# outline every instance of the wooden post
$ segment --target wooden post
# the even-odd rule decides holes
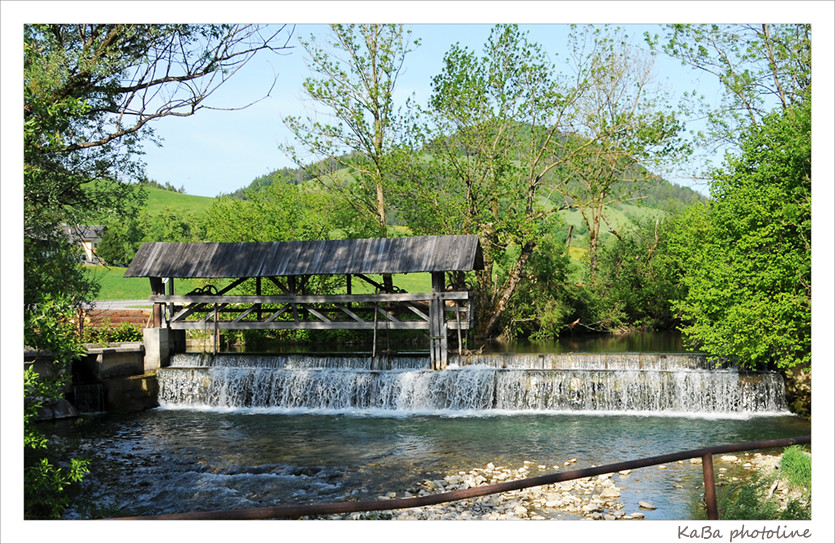
[[[152,312],[153,314],[153,328],[162,328],[163,319],[162,304],[154,304]],[[151,290],[153,295],[164,295],[164,285],[161,277],[150,277]]]
[[[174,279],[172,276],[171,278],[168,278],[168,296],[175,296]],[[168,314],[169,318],[174,316],[174,304],[171,302],[168,306]]]
[[[260,276],[256,278],[256,295],[261,297],[262,291],[262,279]],[[256,315],[256,320],[260,321],[262,316],[261,303],[258,303],[255,305],[256,309],[255,311]]]
[[[371,367],[374,368],[375,361],[376,357],[377,337],[377,326],[378,322],[377,311],[377,305],[378,304],[374,303],[373,308],[373,321],[374,325],[373,332],[372,355],[372,363]]]
[[[288,276],[287,280],[288,282],[288,289],[289,293],[294,295],[297,294],[296,289],[296,280],[295,276]],[[298,323],[298,316],[297,307],[295,304],[291,304],[291,308],[294,322]]]
[[[444,315],[443,301],[440,297],[444,290],[444,272],[432,272],[432,297],[430,301],[429,318],[430,348],[430,359],[433,370],[442,370],[447,366],[446,339],[446,325]]]
[[[216,302],[214,305],[214,322],[213,345],[213,354],[217,356],[218,350],[219,335],[218,320],[218,305]]]
[[[458,355],[461,356],[462,354],[462,337],[461,328],[460,309],[460,305],[458,301],[456,301],[455,304],[456,321],[457,327],[458,351]]]

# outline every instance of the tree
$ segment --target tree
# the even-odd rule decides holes
[[[652,48],[659,48],[682,63],[718,79],[725,92],[720,106],[703,107],[708,124],[706,133],[702,134],[701,142],[709,154],[722,145],[731,150],[738,149],[739,136],[748,128],[760,125],[764,117],[776,108],[784,111],[794,105],[805,100],[811,88],[811,25],[768,24],[754,25],[668,25],[665,37],[645,35]]]
[[[331,231],[339,227],[331,221],[330,206],[333,199],[319,189],[277,181],[267,186],[244,191],[244,199],[222,197],[215,201],[204,217],[207,240],[215,242],[317,240],[328,239]]]
[[[740,157],[727,155],[724,169],[715,171],[709,205],[692,207],[681,220],[672,243],[682,264],[681,282],[688,292],[673,304],[684,322],[685,339],[694,347],[718,356],[729,357],[743,367],[774,364],[781,368],[809,368],[811,354],[811,106],[808,100],[764,117],[761,123],[748,129],[740,144]]]
[[[558,130],[571,99],[560,93],[563,87],[554,78],[555,71],[538,44],[532,43],[515,25],[499,25],[492,29],[482,56],[456,44],[445,54],[443,71],[432,79],[432,94],[426,111],[429,120],[423,135],[430,161],[417,160],[399,179],[399,208],[411,228],[418,233],[472,234],[480,236],[486,266],[475,278],[476,309],[478,313],[479,335],[486,336],[494,331],[524,276],[524,270],[537,244],[535,232],[539,223],[555,211],[543,193],[546,173],[554,167],[548,149],[559,137]]]
[[[401,177],[401,211],[412,229],[424,232],[465,233],[479,235],[485,253],[485,270],[476,277],[480,335],[492,334],[526,274],[526,267],[537,246],[536,225],[562,209],[579,208],[587,219],[591,242],[590,253],[595,254],[605,206],[627,199],[649,182],[659,179],[638,166],[638,161],[656,164],[685,150],[676,138],[680,127],[669,108],[662,108],[648,81],[649,66],[632,62],[636,53],[625,45],[625,37],[611,37],[604,31],[584,28],[573,34],[573,75],[563,75],[542,50],[514,25],[495,26],[480,56],[455,44],[445,56],[443,72],[433,79],[433,92],[428,106],[427,153],[431,154],[430,171],[419,167]],[[496,274],[495,265],[506,261],[507,274]],[[510,249],[516,257],[507,263]]]
[[[301,167],[337,165],[347,170],[347,175],[322,176],[322,172],[315,173],[334,193],[343,195],[347,204],[376,219],[380,235],[386,236],[387,215],[385,191],[396,164],[396,147],[400,144],[399,121],[394,98],[395,87],[402,71],[406,55],[419,45],[401,25],[364,24],[360,25],[331,25],[331,38],[324,46],[314,37],[301,42],[309,57],[309,66],[316,76],[305,79],[304,90],[314,102],[313,116],[305,119],[290,116],[283,119],[305,151],[300,152],[292,146],[283,147]],[[331,118],[331,122],[319,120],[318,115]]]
[[[280,41],[285,27],[265,31],[261,27],[229,25],[79,25],[26,25],[24,31],[24,314],[27,346],[56,353],[58,378],[65,378],[69,364],[62,354],[75,352],[76,341],[66,330],[65,313],[92,299],[98,288],[95,280],[83,273],[78,261],[78,250],[62,232],[62,225],[83,225],[91,218],[108,213],[117,215],[136,204],[131,186],[120,181],[140,178],[142,166],[138,159],[140,140],[154,136],[149,123],[162,117],[191,115],[210,106],[207,99],[259,51],[278,51],[287,45]],[[47,386],[44,378],[29,370],[25,377],[26,394],[34,398],[27,407],[25,444],[27,492],[25,510],[35,516],[56,517],[66,504],[54,494],[82,476],[86,467],[74,461],[68,473],[55,468],[47,458],[46,440],[29,429],[37,403],[62,395],[61,387]]]
[[[596,276],[598,265],[598,249],[602,222],[617,236],[615,225],[608,224],[605,215],[607,208],[618,202],[639,201],[647,189],[664,181],[657,174],[658,168],[682,158],[689,150],[679,134],[683,127],[663,90],[655,84],[652,57],[629,42],[623,30],[588,26],[575,28],[571,36],[571,65],[582,80],[578,85],[582,91],[578,93],[562,152],[571,156],[570,160],[562,161],[555,172],[562,182],[554,187],[566,201],[579,209],[589,233],[589,261],[592,279]]]
[[[613,237],[601,252],[599,278],[594,287],[599,291],[602,305],[598,310],[599,324],[611,329],[618,328],[629,329],[636,327],[651,329],[668,329],[677,323],[669,300],[680,297],[682,290],[678,280],[679,267],[674,255],[668,249],[669,241],[670,219],[666,217],[648,217],[625,229],[620,237]]]
[[[154,136],[149,123],[162,117],[191,115],[202,109],[215,107],[208,103],[211,94],[260,51],[277,51],[287,46],[281,39],[285,27],[267,30],[257,26],[217,25],[27,25],[24,30],[24,250],[31,267],[25,268],[26,304],[31,307],[44,293],[41,282],[43,269],[62,277],[62,292],[77,294],[77,302],[91,295],[91,285],[85,284],[75,261],[57,257],[70,254],[66,248],[68,241],[60,233],[60,224],[82,224],[103,209],[119,211],[132,189],[128,184],[109,183],[104,190],[90,191],[84,187],[94,180],[139,179],[142,167],[138,160],[140,140]]]

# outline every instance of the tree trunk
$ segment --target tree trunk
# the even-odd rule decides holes
[[[486,320],[485,324],[479,327],[480,337],[487,337],[495,327],[519,284],[522,278],[522,274],[529,258],[537,244],[533,241],[528,241],[522,247],[521,253],[519,258],[510,272],[507,279],[502,286],[498,294],[498,299],[489,312],[483,316]]]

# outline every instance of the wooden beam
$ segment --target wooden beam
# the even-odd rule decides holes
[[[231,304],[240,303],[287,304],[308,304],[312,303],[325,304],[337,304],[371,302],[381,303],[388,302],[406,302],[438,300],[466,300],[470,297],[467,291],[451,291],[436,293],[412,293],[336,295],[276,295],[262,296],[240,295],[180,295],[169,297],[162,295],[153,295],[148,299],[154,303],[167,303],[171,302],[179,305],[199,303],[211,304],[218,303],[227,303]]]
[[[255,329],[274,329],[278,330],[293,329],[326,330],[373,330],[374,322],[336,321],[327,322],[315,321],[244,321],[240,322],[216,321],[217,328],[225,330],[230,329],[250,330]],[[214,330],[215,322],[195,321],[171,323],[171,329],[182,330],[196,329],[201,330]],[[428,330],[428,323],[421,321],[389,322],[387,326],[390,330]]]

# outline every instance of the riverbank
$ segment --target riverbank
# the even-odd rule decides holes
[[[310,517],[304,519],[341,519],[358,520],[381,519],[412,520],[643,520],[646,511],[657,509],[655,505],[642,501],[628,503],[621,498],[629,483],[630,470],[469,499],[415,508]],[[377,498],[381,500],[431,495],[531,477],[532,470],[539,472],[573,468],[578,459],[568,459],[560,466],[545,467],[526,460],[521,468],[514,469],[489,463],[483,467],[447,475],[443,479],[423,480],[399,495],[393,491]],[[719,487],[757,474],[762,477],[774,476],[779,470],[781,456],[758,453],[715,456],[716,483]],[[778,479],[771,490],[784,508],[791,492],[787,484]],[[701,458],[694,458],[677,464],[701,465]],[[666,470],[666,466],[660,465],[641,470]],[[693,489],[694,495],[703,493],[703,488]]]

